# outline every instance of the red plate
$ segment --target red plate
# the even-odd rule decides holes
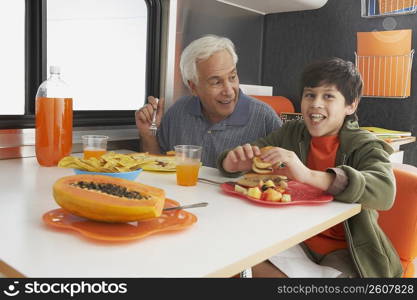
[[[265,205],[275,206],[288,205],[311,204],[317,204],[329,202],[333,200],[333,195],[328,194],[321,190],[306,184],[301,183],[294,181],[288,181],[288,187],[286,193],[291,194],[291,202],[275,202],[257,199],[249,196],[244,195],[235,191],[234,189],[235,183],[233,182],[227,182],[220,185],[223,191],[229,194],[243,198],[258,203]]]
[[[135,240],[143,238],[150,235],[165,231],[180,230],[189,227],[197,221],[197,217],[185,210],[176,210],[163,212],[160,217],[136,222],[124,223],[111,223],[99,222],[90,220],[76,216],[62,209],[55,209],[43,214],[43,221],[50,226],[55,227],[74,230],[89,238],[98,240],[114,242]],[[165,207],[170,207],[179,206],[178,202],[167,198],[165,202]]]

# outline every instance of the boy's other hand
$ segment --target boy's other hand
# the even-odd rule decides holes
[[[261,154],[260,148],[256,146],[252,146],[249,144],[244,144],[246,145],[238,146],[230,151],[229,151],[222,164],[224,169],[228,172],[249,171],[252,166],[252,158]]]
[[[289,178],[303,183],[307,181],[311,170],[304,165],[293,151],[289,151],[285,149],[278,147],[273,147],[260,156],[261,159],[272,164],[273,165],[274,173],[286,176]]]

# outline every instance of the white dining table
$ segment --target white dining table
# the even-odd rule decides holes
[[[0,255],[0,273],[9,277],[198,277],[230,277],[346,219],[358,213],[361,208],[359,204],[347,204],[334,201],[317,205],[266,206],[224,193],[218,185],[199,182],[196,186],[186,187],[176,185],[175,172],[141,172],[136,181],[164,189],[167,197],[175,200],[182,204],[190,204],[198,202],[209,202],[207,207],[188,209],[199,220],[187,229],[151,235],[144,238],[127,242],[106,242],[89,239],[74,231],[52,228],[43,222],[42,217],[46,212],[59,207],[54,200],[52,193],[52,185],[59,178],[74,174],[72,169],[39,166],[35,158],[6,159],[0,161],[0,234],[1,238]],[[198,176],[220,182],[230,181],[230,178],[222,177],[217,169],[202,167]]]

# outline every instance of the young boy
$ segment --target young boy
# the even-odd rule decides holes
[[[277,166],[276,173],[288,176],[291,179],[317,187],[333,195],[336,201],[362,204],[362,209],[360,213],[341,223],[305,241],[302,245],[312,260],[319,264],[327,265],[337,269],[346,277],[400,277],[402,273],[401,263],[395,250],[389,240],[378,225],[378,217],[377,210],[388,210],[393,204],[395,193],[395,181],[388,156],[393,152],[391,147],[368,132],[359,129],[356,113],[362,91],[362,79],[352,63],[336,58],[332,58],[310,64],[302,73],[302,93],[301,110],[304,120],[287,122],[281,128],[249,145],[239,146],[221,155],[218,161],[220,170],[230,176],[238,176],[251,169],[252,158],[261,154],[259,148],[266,146],[276,146],[260,156],[262,159]],[[267,277],[285,275],[267,260],[253,268],[254,276]]]

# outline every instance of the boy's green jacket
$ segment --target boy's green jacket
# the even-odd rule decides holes
[[[395,196],[395,181],[389,157],[393,150],[390,146],[370,133],[360,129],[357,121],[347,119],[339,133],[340,146],[337,152],[335,166],[344,170],[349,180],[348,185],[344,191],[334,196],[335,200],[348,203],[358,203],[362,205],[361,212],[345,221],[344,225],[346,237],[352,258],[361,277],[402,277],[402,267],[398,255],[390,241],[379,226],[377,221],[378,215],[377,210],[389,210],[393,204]],[[302,162],[306,164],[311,137],[303,121],[291,121],[285,123],[282,127],[267,136],[256,141],[252,144],[261,147],[270,145],[284,148],[295,152]],[[218,158],[218,167],[226,176],[239,176],[243,173],[228,173],[222,168],[221,163],[227,154],[227,150]]]

